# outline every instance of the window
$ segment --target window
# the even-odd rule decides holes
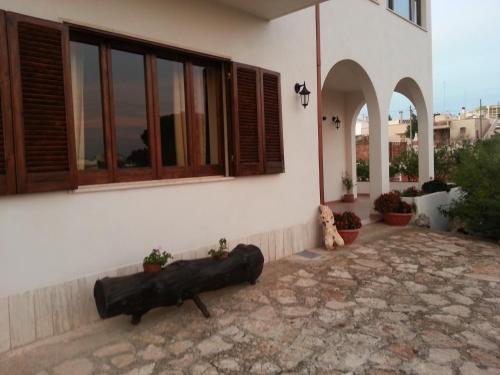
[[[278,73],[251,66],[234,63],[217,58],[107,33],[0,11],[0,83],[0,194],[27,193],[74,189],[80,185],[225,174],[225,160],[230,160],[229,173],[238,176],[284,173],[280,77]]]
[[[74,30],[71,35],[71,54],[72,86],[74,95],[75,135],[78,160],[79,183],[83,184],[214,175],[224,175],[224,162],[222,76],[224,63],[115,37],[97,36]],[[106,177],[96,174],[94,170],[102,170]],[[109,123],[109,131],[105,130]]]
[[[113,109],[113,121],[115,132],[116,151],[115,152],[118,168],[146,168],[151,166],[150,157],[148,124],[147,113],[144,56],[140,54],[112,49],[111,54]]]
[[[187,163],[188,146],[187,142],[186,107],[184,71],[184,66],[182,63],[159,58],[157,62],[158,91],[159,101],[159,115],[161,147],[161,159],[163,167],[185,167]]]
[[[401,16],[421,26],[422,26],[421,17],[421,0],[388,0],[388,7],[396,13]]]

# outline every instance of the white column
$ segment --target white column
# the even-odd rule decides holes
[[[418,136],[419,171],[419,183],[422,184],[434,178],[434,151],[433,128],[433,118],[432,114],[425,111],[421,111],[425,115],[420,115],[421,112],[418,112],[419,129]]]
[[[381,108],[377,108],[377,103],[368,102],[369,120],[369,156],[370,178],[370,200],[375,200],[379,195],[390,191],[389,174],[388,130],[388,115],[387,110],[381,110]]]

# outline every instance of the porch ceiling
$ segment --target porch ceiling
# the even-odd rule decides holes
[[[239,10],[267,20],[271,20],[302,9],[303,9],[328,0],[211,0]]]

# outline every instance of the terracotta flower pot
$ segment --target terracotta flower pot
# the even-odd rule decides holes
[[[354,194],[344,194],[343,198],[342,199],[343,202],[349,203],[353,203],[355,201]]]
[[[383,216],[384,222],[392,226],[398,226],[402,227],[408,225],[411,220],[413,216],[413,213],[385,213]]]
[[[359,235],[360,227],[359,229],[349,230],[338,230],[339,233],[342,238],[343,238],[345,245],[348,245],[354,242],[358,236]]]
[[[160,264],[143,264],[143,269],[145,273],[157,273],[157,272],[161,271],[162,267]]]

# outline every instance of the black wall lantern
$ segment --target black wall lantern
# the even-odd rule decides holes
[[[333,116],[332,121],[335,126],[337,130],[339,130],[341,123],[341,122],[338,116]]]
[[[301,101],[302,106],[305,108],[308,106],[309,102],[310,91],[309,91],[306,86],[305,82],[302,84],[296,83],[295,86],[295,92],[300,95]]]

